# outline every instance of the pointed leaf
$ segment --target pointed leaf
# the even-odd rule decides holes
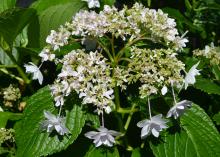
[[[30,45],[30,47],[41,47],[45,46],[46,42],[46,38],[50,33],[51,30],[56,30],[60,25],[64,25],[65,23],[66,22],[71,20],[72,16],[82,8],[83,8],[85,3],[81,1],[74,1],[70,0],[60,1],[56,0],[55,2],[48,0],[40,0],[33,4],[32,8],[36,9],[38,15],[30,26],[29,29]]]
[[[194,85],[195,88],[200,89],[200,90],[209,94],[216,94],[220,95],[220,86],[211,81],[212,80],[202,78],[198,78],[197,80],[196,78],[196,83]]]
[[[192,108],[187,111],[186,114],[181,117],[181,123],[184,130],[182,130],[173,134],[167,133],[162,139],[160,143],[151,143],[151,148],[153,152],[156,157],[193,157],[197,156],[204,157],[213,157],[220,156],[220,136],[217,130],[211,120],[208,116],[204,111],[203,109],[196,105],[193,105]]]
[[[17,124],[15,129],[16,131],[17,155],[17,157],[32,156],[38,157],[39,156],[44,156],[55,153],[67,148],[71,144],[73,143],[81,132],[82,128],[85,123],[85,116],[82,110],[82,108],[73,102],[72,103],[73,105],[71,109],[66,111],[66,127],[70,130],[71,134],[63,136],[59,136],[58,134],[50,134],[46,132],[42,132],[40,129],[40,122],[45,119],[42,111],[47,110],[53,113],[57,113],[57,108],[55,108],[53,102],[53,98],[51,97],[50,90],[47,86],[40,90],[32,96],[27,100],[27,106],[24,112],[23,119]]]
[[[27,9],[13,8],[15,9],[11,9],[7,10],[0,14],[0,36],[2,41],[1,42],[1,47],[5,50],[9,49],[9,47],[12,47],[13,42],[17,36],[30,21],[35,12],[34,9]]]

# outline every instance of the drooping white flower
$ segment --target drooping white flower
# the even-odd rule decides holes
[[[67,127],[66,129],[65,122],[65,118],[63,118],[58,115],[59,116],[54,115],[49,111],[44,111],[44,115],[46,119],[47,120],[45,120],[41,123],[41,127],[43,131],[45,130],[50,133],[54,130],[58,131],[56,132],[59,133],[61,135],[63,135],[69,133],[69,131]]]
[[[194,84],[196,81],[195,77],[196,75],[200,75],[199,71],[201,70],[196,69],[198,66],[200,62],[197,62],[196,64],[191,67],[189,71],[186,75],[184,80],[185,88],[186,90],[189,84]]]
[[[186,100],[182,100],[184,101],[181,101],[175,104],[168,112],[166,117],[168,118],[172,116],[176,119],[183,114],[188,107],[191,107],[192,103],[193,102]]]
[[[99,8],[100,6],[99,0],[81,0],[84,1],[88,3],[88,6],[91,10],[91,8],[95,8],[95,7]]]
[[[31,65],[25,64],[24,67],[26,68],[26,72],[28,73],[32,73],[33,74],[33,78],[31,79],[35,80],[38,80],[39,84],[42,84],[43,80],[43,76],[39,68],[40,67],[37,67],[34,63],[30,62],[28,63]]]
[[[167,86],[166,88],[165,84],[161,90],[161,94],[164,95],[168,92]]]
[[[96,147],[98,147],[102,145],[109,146],[107,147],[112,147],[115,142],[114,136],[115,137],[120,135],[120,133],[118,132],[113,130],[109,130],[106,128],[102,126],[96,130],[98,130],[98,132],[94,131],[87,132],[85,135],[87,138],[92,139],[93,139],[93,143],[94,143]]]
[[[153,116],[152,118],[143,120],[137,123],[137,126],[141,128],[142,128],[141,133],[141,138],[143,139],[150,135],[151,134],[153,134],[153,136],[158,137],[159,137],[159,132],[166,128],[168,128],[168,126],[166,124],[168,121],[164,119],[162,119],[162,114],[158,114],[160,115]]]

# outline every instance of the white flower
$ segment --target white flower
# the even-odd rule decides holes
[[[99,129],[98,127],[98,132],[94,131],[87,132],[85,135],[87,138],[95,140],[92,142],[94,143],[96,147],[98,147],[102,145],[106,145],[107,146],[112,147],[115,142],[114,136],[115,137],[120,135],[120,133],[118,132],[113,130],[109,130],[106,128],[102,126]]]
[[[179,102],[169,110],[167,114],[167,118],[171,117],[172,116],[176,119],[183,114],[188,107],[191,107],[192,103],[193,102],[186,100],[184,100]]]
[[[84,1],[88,3],[88,7],[91,8],[89,9],[97,7],[98,9],[100,6],[100,4],[98,0],[81,0]]]
[[[50,60],[48,61],[53,61],[55,58],[55,54],[50,53],[50,50],[48,48],[44,48],[40,53],[39,55],[42,59],[42,63],[44,61]]]
[[[35,80],[38,80],[39,84],[42,84],[43,80],[43,76],[39,68],[40,67],[37,67],[34,63],[30,62],[29,63],[30,65],[25,64],[24,67],[26,68],[26,72],[28,73],[32,73],[33,74],[33,78],[31,79]]]
[[[54,130],[55,130],[61,135],[63,135],[69,133],[69,131],[65,126],[65,118],[61,118],[63,117],[53,115],[50,111],[44,111],[44,115],[46,119],[47,120],[45,120],[41,123],[41,127],[43,131],[45,130],[50,133]]]
[[[164,85],[162,89],[161,90],[162,95],[165,95],[166,94],[168,90],[166,86]]]
[[[4,112],[1,106],[0,107],[0,112]]]
[[[199,64],[199,62],[197,63],[191,67],[191,68],[187,74],[186,75],[184,80],[185,88],[186,90],[189,84],[194,84],[196,81],[195,77],[196,75],[200,75],[199,71],[201,71],[196,69]]]
[[[141,138],[143,139],[150,135],[152,133],[155,137],[159,137],[159,132],[168,127],[168,126],[165,124],[169,121],[162,119],[162,114],[161,114],[154,116],[150,119],[146,119],[139,122],[137,124],[138,127],[142,128],[141,133]]]

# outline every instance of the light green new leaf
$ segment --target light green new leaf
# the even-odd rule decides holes
[[[196,83],[194,85],[195,88],[200,89],[200,90],[209,94],[216,94],[220,95],[220,86],[211,81],[212,80],[202,78],[198,78],[197,80],[196,78]]]
[[[163,137],[162,138],[161,142],[157,144],[156,143],[152,144],[151,142],[151,148],[153,152],[156,157],[196,157],[194,156],[203,157],[213,157],[220,156],[220,136],[217,130],[209,117],[204,111],[203,109],[196,105],[193,105],[192,108],[187,111],[181,118],[181,123],[184,130],[182,130],[173,134],[168,133]]]
[[[1,41],[0,43],[1,47],[5,50],[7,50],[11,48],[15,39],[17,36],[30,21],[35,12],[34,9],[29,9],[31,8],[26,9],[14,8],[15,9],[11,9],[7,10],[0,14],[0,37]]]
[[[70,21],[73,15],[81,9],[83,8],[85,3],[81,1],[76,1],[70,0],[60,1],[54,0],[56,1],[44,0],[40,0],[33,4],[32,8],[36,9],[37,11],[37,15],[38,15],[30,26],[29,29],[30,45],[30,47],[41,47],[45,46],[46,42],[46,38],[50,33],[51,30],[57,30],[57,29],[60,25],[64,25],[67,21]]]
[[[16,3],[16,0],[0,0],[0,13],[10,8],[11,8],[15,7]]]
[[[97,147],[97,148],[93,145],[92,144],[85,156],[86,157],[120,157],[119,154],[117,147],[110,148],[106,147]]]
[[[54,133],[55,134],[50,134],[46,132],[42,132],[40,129],[40,123],[45,119],[43,113],[44,110],[47,110],[53,113],[57,113],[57,108],[54,107],[53,100],[51,96],[50,91],[48,87],[44,87],[44,88],[40,90],[32,96],[27,100],[27,106],[24,112],[23,119],[16,125],[15,129],[16,131],[17,157],[32,156],[36,157],[49,155],[67,148],[71,144],[76,140],[78,136],[81,132],[83,126],[84,126],[86,117],[83,112],[81,107],[76,104],[72,102],[73,107],[69,110],[66,111],[66,127],[70,130],[71,134],[63,136],[59,136],[58,134]]]

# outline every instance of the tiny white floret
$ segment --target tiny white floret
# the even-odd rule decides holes
[[[161,90],[161,94],[164,95],[168,92],[167,86],[166,88],[165,84]]]
[[[81,0],[84,1],[88,3],[88,7],[91,8],[89,9],[97,7],[98,9],[100,6],[100,4],[98,0]]]

